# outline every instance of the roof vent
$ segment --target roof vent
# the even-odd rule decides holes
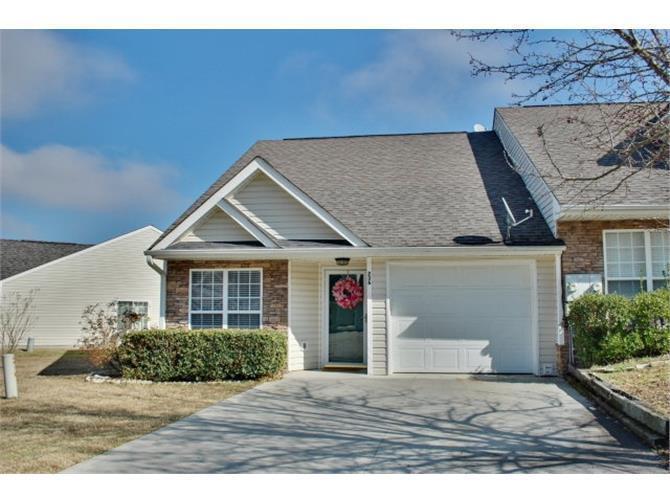
[[[486,131],[486,127],[483,125],[479,123],[475,123],[473,126],[473,131],[476,132],[482,132]]]

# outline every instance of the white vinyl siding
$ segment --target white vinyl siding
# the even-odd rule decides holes
[[[289,371],[319,368],[325,363],[323,351],[326,346],[326,339],[324,323],[326,318],[323,309],[325,289],[324,276],[324,269],[342,270],[344,272],[355,269],[365,269],[365,259],[352,259],[347,267],[337,267],[333,258],[319,260],[290,260],[289,294],[290,298],[289,303],[288,360]],[[303,349],[303,342],[308,346]]]
[[[516,171],[521,177],[552,232],[557,235],[557,226],[556,221],[560,212],[560,207],[557,200],[540,175],[538,170],[513,134],[511,132],[500,115],[496,111],[494,115],[493,129],[497,134],[502,145],[509,158],[512,162]]]
[[[220,208],[215,207],[190,231],[179,240],[182,242],[235,242],[256,241],[254,238]]]
[[[631,296],[642,291],[651,291],[668,285],[668,272],[670,268],[670,238],[667,230],[609,230],[604,232],[603,242],[604,252],[606,292]]]
[[[387,322],[386,313],[386,292],[387,277],[386,274],[386,260],[382,259],[372,259],[372,283],[370,288],[372,304],[372,360],[372,375],[383,375],[387,374],[387,334],[386,326]]]
[[[319,263],[315,262],[292,260],[290,264],[290,293],[289,314],[290,320],[288,344],[288,370],[314,369],[319,367],[319,356],[321,348],[320,341],[320,324]]]
[[[560,298],[558,298],[557,281],[561,281],[557,275],[557,269],[554,257],[543,257],[536,260],[536,270],[537,282],[536,289],[538,310],[537,314],[539,354],[539,368],[541,371],[544,364],[556,365],[556,345],[559,335],[559,328],[562,321],[559,311]]]
[[[161,285],[160,275],[147,264],[144,252],[160,235],[160,231],[149,226],[126,235],[15,276],[1,281],[0,286],[3,296],[16,291],[25,294],[32,289],[37,290],[35,298],[35,323],[27,335],[35,338],[37,346],[74,346],[83,335],[80,324],[82,312],[86,306],[97,303],[104,305],[121,300],[148,302],[148,326],[159,326]]]
[[[343,238],[324,223],[266,175],[260,173],[247,183],[233,196],[227,199],[232,204],[256,225],[265,231],[275,239],[300,240],[338,240]]]

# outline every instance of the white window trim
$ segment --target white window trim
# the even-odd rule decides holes
[[[263,269],[256,267],[254,268],[195,268],[189,269],[188,309],[188,330],[192,329],[191,322],[191,318],[192,314],[222,314],[222,325],[221,329],[228,329],[228,314],[259,314],[259,329],[263,329]],[[258,271],[260,275],[260,294],[259,311],[238,311],[240,310],[230,311],[227,309],[228,303],[228,283],[229,285],[228,274],[230,271]],[[222,310],[212,310],[204,311],[191,309],[191,294],[192,272],[223,272],[223,281]]]
[[[668,229],[659,228],[661,229],[627,229],[603,230],[602,242],[603,252],[604,288],[606,294],[610,293],[608,286],[609,281],[639,281],[641,277],[622,277],[610,278],[608,274],[607,265],[607,254],[606,235],[618,233],[643,233],[644,237],[645,263],[646,276],[644,278],[646,286],[645,291],[649,292],[653,290],[653,281],[667,279],[664,277],[653,277],[651,247],[651,232],[668,232]]]

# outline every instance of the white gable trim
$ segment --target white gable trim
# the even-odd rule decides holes
[[[322,221],[354,246],[367,247],[365,243],[295,186],[287,179],[260,157],[257,157],[218,190],[180,224],[156,243],[153,249],[158,250],[164,249],[174,242],[184,234],[201,218],[220,201],[234,192],[255,174],[260,171],[266,175]]]
[[[6,284],[14,280],[34,272],[53,265],[70,259],[75,258],[113,243],[127,238],[144,231],[151,230],[160,235],[161,231],[152,225],[146,226],[122,235],[113,238],[108,240],[62,257],[45,263],[4,279],[0,281],[1,284]]]
[[[246,231],[265,246],[269,248],[278,248],[277,244],[270,238],[259,228],[255,225],[242,213],[234,206],[224,199],[222,199],[217,203],[218,207],[222,210]]]

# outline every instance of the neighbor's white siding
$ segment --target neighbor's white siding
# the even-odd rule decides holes
[[[497,134],[505,150],[530,193],[548,225],[554,234],[557,235],[557,230],[556,221],[560,212],[560,207],[557,200],[540,175],[538,170],[513,134],[509,129],[500,115],[496,111],[494,115],[493,129]]]
[[[253,237],[221,209],[216,206],[190,231],[185,234],[180,240],[182,242],[203,242],[226,241],[230,242],[251,241],[255,240]]]
[[[160,319],[160,275],[147,264],[143,253],[161,233],[156,229],[147,227],[116,239],[71,255],[51,263],[0,281],[0,288],[3,296],[16,291],[26,294],[32,289],[36,289],[35,304],[36,321],[27,336],[35,337],[37,346],[74,346],[82,335],[79,323],[83,310],[87,305],[97,303],[104,304],[114,300],[145,301],[149,303],[149,325],[157,326]]]
[[[259,173],[228,200],[244,214],[255,224],[276,239],[304,239],[308,240],[331,239],[343,239],[337,233],[319,219],[274,182],[266,174]]]
[[[538,332],[539,370],[546,363],[555,365],[555,345],[559,326],[556,295],[557,294],[554,256],[537,257],[536,263],[537,279],[536,289],[538,297],[537,311]],[[388,370],[387,362],[388,358],[386,285],[387,285],[386,261],[417,261],[410,258],[374,258],[372,265],[372,284],[371,291],[373,303],[372,327],[373,337],[373,375],[386,375]]]

